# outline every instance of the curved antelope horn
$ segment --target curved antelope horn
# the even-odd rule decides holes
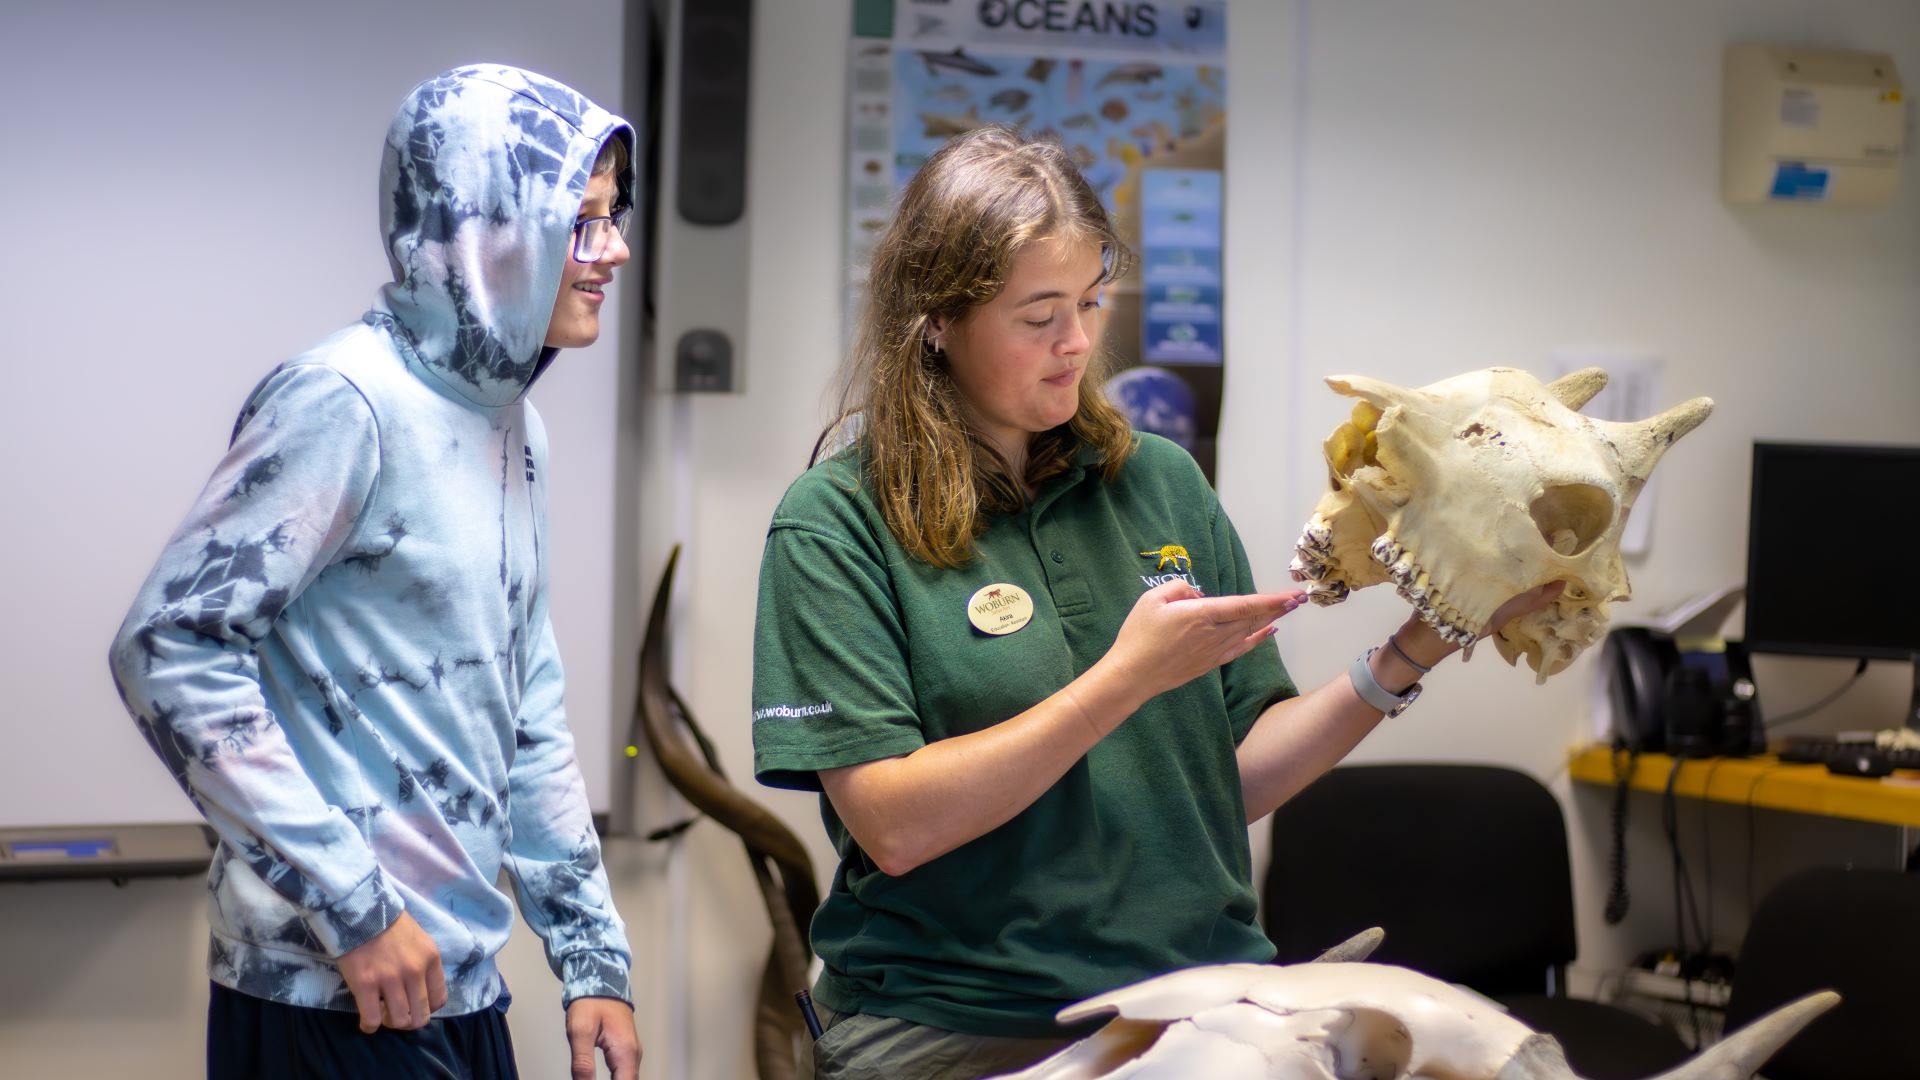
[[[1363,398],[1383,411],[1387,408],[1417,400],[1425,396],[1422,391],[1402,387],[1380,380],[1358,375],[1328,376],[1325,381],[1335,391],[1346,396]]]
[[[1588,367],[1567,374],[1547,384],[1545,390],[1567,408],[1578,411],[1608,384],[1608,376],[1605,370],[1599,367]]]
[[[1781,1047],[1809,1023],[1841,1000],[1839,994],[1823,990],[1776,1009],[1677,1068],[1652,1080],[1748,1080]]]
[[[1601,427],[1609,434],[1620,459],[1623,470],[1632,478],[1644,481],[1670,446],[1695,428],[1709,416],[1713,408],[1713,399],[1699,396],[1645,420],[1629,423],[1601,423]]]
[[[1359,962],[1365,960],[1384,940],[1384,929],[1374,926],[1329,949],[1314,959],[1315,963]]]

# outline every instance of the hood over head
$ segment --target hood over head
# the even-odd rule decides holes
[[[607,138],[625,141],[628,165],[617,176],[616,205],[632,205],[634,134],[629,124],[565,85],[529,71],[498,65],[472,65],[445,72],[412,89],[387,132],[381,171],[382,227],[395,280],[383,288],[368,321],[389,324],[429,381],[472,404],[497,408],[520,398],[552,357],[544,342],[569,250],[571,234],[597,155]]]

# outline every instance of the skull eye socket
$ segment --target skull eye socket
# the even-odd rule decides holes
[[[1589,484],[1568,484],[1550,487],[1530,504],[1530,513],[1543,539],[1551,549],[1562,556],[1573,557],[1583,554],[1605,534],[1613,519],[1613,501],[1605,490]]]
[[[1335,1053],[1336,1076],[1358,1078],[1385,1078],[1402,1076],[1413,1062],[1413,1038],[1401,1020],[1382,1010],[1365,1008],[1349,1009],[1349,1024],[1337,1034],[1329,1033],[1331,1046]]]

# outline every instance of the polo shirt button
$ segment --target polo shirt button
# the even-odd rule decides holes
[[[1056,564],[1064,564],[1065,559],[1062,553],[1056,550],[1051,553],[1051,560]]]

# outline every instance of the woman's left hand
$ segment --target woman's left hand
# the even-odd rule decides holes
[[[1512,598],[1497,609],[1483,636],[1492,636],[1514,619],[1545,608],[1560,597],[1567,583],[1563,581],[1556,581],[1520,594]]]
[[[1389,689],[1409,687],[1428,670],[1459,650],[1460,646],[1442,638],[1417,615],[1410,615],[1405,623],[1393,636],[1399,652],[1379,651],[1374,674]],[[1499,607],[1480,637],[1490,636],[1514,619],[1546,607],[1560,597],[1567,583],[1558,581],[1514,596]],[[1402,655],[1421,666],[1417,668],[1400,660]]]

